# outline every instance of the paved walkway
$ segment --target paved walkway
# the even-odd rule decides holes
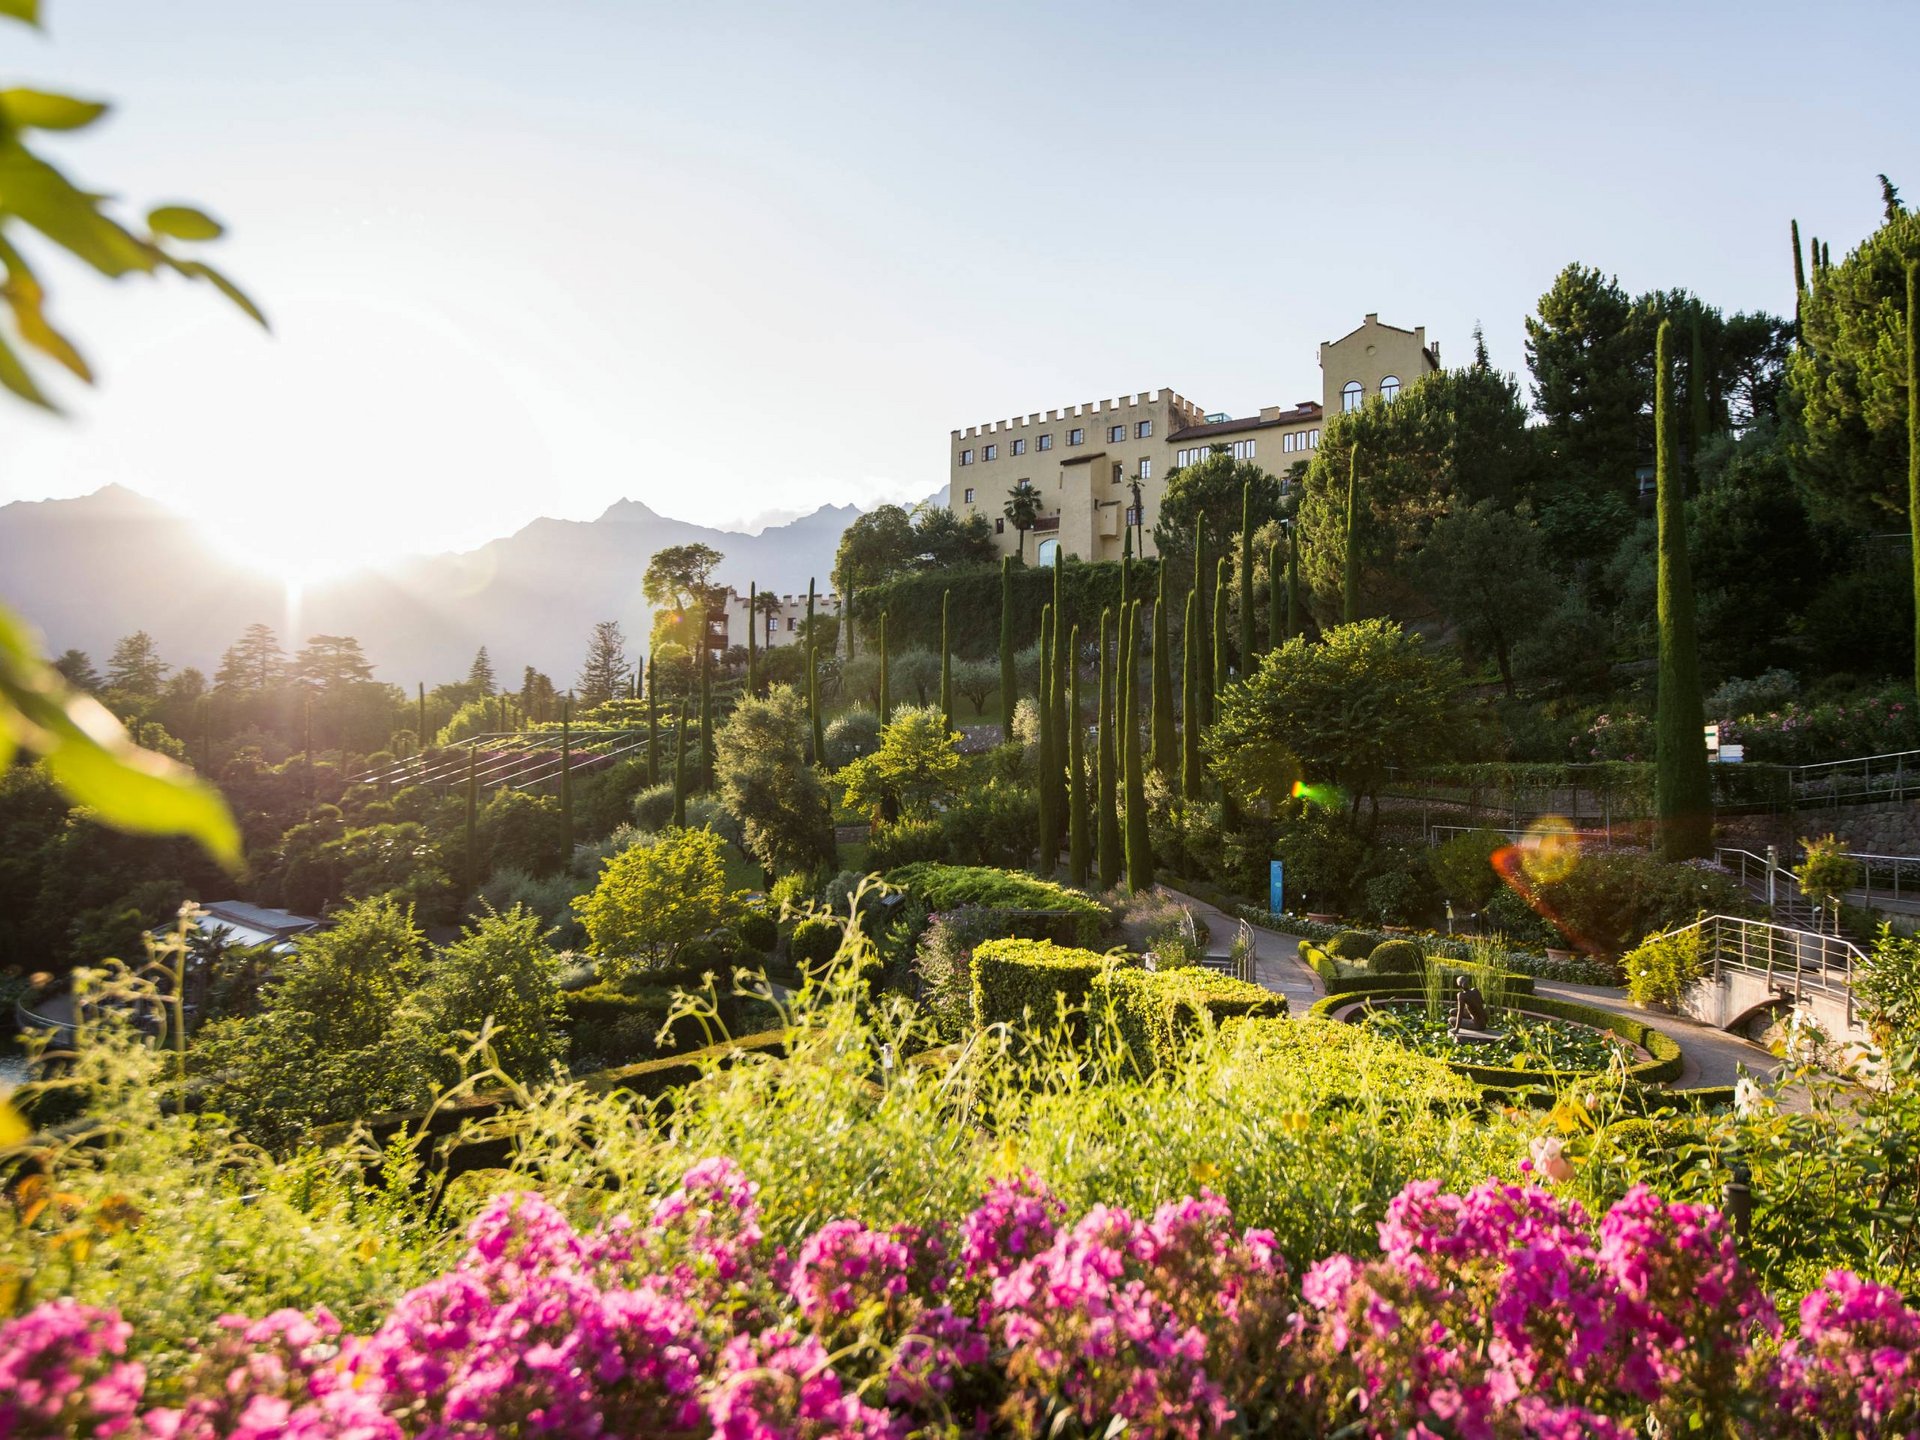
[[[1650,1017],[1632,1006],[1622,989],[1537,981],[1536,992],[1554,998],[1592,1005],[1650,1023],[1680,1045],[1684,1068],[1675,1088],[1688,1089],[1731,1086],[1743,1071],[1765,1082],[1774,1078],[1783,1065],[1766,1049],[1743,1038],[1677,1015]],[[1326,992],[1318,974],[1298,955],[1299,938],[1252,925],[1256,945],[1255,976],[1265,988],[1287,996],[1290,1011],[1297,1016]],[[1171,890],[1167,891],[1207,923],[1212,933],[1211,949],[1223,949],[1238,929],[1240,920],[1193,896]],[[1804,1092],[1786,1092],[1777,1097],[1783,1109],[1803,1111],[1810,1107]]]

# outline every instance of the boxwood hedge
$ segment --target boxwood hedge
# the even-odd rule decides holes
[[[1330,997],[1419,989],[1418,984],[1405,975],[1368,973],[1338,960],[1316,945],[1303,941],[1298,948],[1299,956],[1315,970]],[[1509,993],[1531,997],[1535,992],[1535,978],[1529,975],[1512,974],[1507,977]]]
[[[966,905],[1027,912],[1056,918],[1058,938],[1086,949],[1097,944],[1111,917],[1105,906],[1083,892],[1012,871],[993,868],[920,862],[896,868],[885,876],[886,881],[921,901],[930,911],[939,912]]]
[[[996,1024],[1049,1026],[1062,999],[1071,1010],[1084,1008],[1096,978],[1105,970],[1125,961],[1089,950],[1022,938],[1005,938],[983,942],[973,950],[973,1011],[976,1025],[982,1028]]]
[[[1094,978],[1091,996],[1096,1013],[1109,1014],[1142,1073],[1175,1065],[1192,1038],[1208,1022],[1215,1026],[1228,1019],[1248,1017],[1284,1018],[1288,1014],[1285,998],[1254,984],[1197,967],[1155,972],[1131,967],[1106,970]]]

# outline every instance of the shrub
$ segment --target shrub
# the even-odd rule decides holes
[[[878,747],[881,730],[878,715],[863,707],[847,711],[835,716],[826,726],[824,736],[827,765],[836,770],[844,768],[855,760],[873,753]]]
[[[603,1067],[631,1063],[654,1056],[657,1052],[654,1039],[666,1017],[671,1003],[670,992],[656,987],[630,992],[613,984],[604,982],[563,995],[564,1023],[571,1041],[569,1057],[577,1069],[586,1066]]]
[[[669,831],[654,842],[632,846],[608,862],[594,891],[573,902],[589,936],[591,951],[603,960],[603,973],[618,974],[622,969],[671,965],[680,948],[725,923],[734,904],[726,891],[721,839],[709,830]]]
[[[1623,958],[1630,998],[1637,1004],[1677,1005],[1690,987],[1702,975],[1701,934],[1698,929],[1689,928],[1650,936]]]
[[[1327,942],[1325,949],[1329,954],[1338,959],[1358,962],[1366,960],[1371,954],[1376,944],[1376,937],[1368,932],[1349,929],[1337,933]]]
[[[1443,896],[1463,911],[1476,912],[1484,908],[1502,882],[1491,864],[1493,855],[1507,844],[1505,837],[1491,830],[1473,830],[1455,836],[1435,847],[1429,858],[1429,868]]]
[[[674,788],[671,782],[664,782],[641,790],[634,796],[630,809],[633,822],[639,829],[648,832],[656,832],[667,828],[672,822],[674,810]]]
[[[946,842],[945,859],[955,864],[1015,868],[1031,863],[1037,830],[1037,797],[1032,786],[995,776],[983,784],[968,785],[938,819]]]
[[[959,1039],[973,1024],[973,953],[982,942],[1008,938],[1071,943],[1070,925],[1063,928],[1061,913],[1000,909],[981,906],[963,906],[935,915],[919,938],[913,962],[922,1010],[943,1040]]]
[[[1424,968],[1424,957],[1418,945],[1408,940],[1390,939],[1376,946],[1368,957],[1368,970],[1377,975],[1419,975]]]
[[[884,872],[915,864],[945,862],[951,854],[950,833],[939,818],[901,819],[887,824],[877,824],[871,829],[867,860],[874,870]]]
[[[734,923],[734,929],[740,940],[743,949],[756,955],[766,955],[774,952],[778,942],[778,927],[774,919],[764,908],[754,907],[743,912]]]
[[[1114,967],[1095,976],[1089,996],[1097,1014],[1108,1015],[1142,1074],[1177,1067],[1196,1033],[1231,1017],[1286,1017],[1286,1001],[1263,987],[1199,968],[1161,971]]]
[[[1611,955],[1622,954],[1650,934],[1688,924],[1704,913],[1751,914],[1756,908],[1732,876],[1717,867],[1699,862],[1666,862],[1642,851],[1615,850],[1582,854],[1566,874],[1532,884],[1532,902],[1579,948]]]
[[[1044,1031],[1051,1025],[1061,1003],[1071,1010],[1085,1007],[1096,976],[1118,963],[1113,958],[1085,949],[1058,946],[1049,941],[998,939],[980,944],[974,948],[972,1000],[975,1025],[980,1028],[1001,1024]]]
[[[961,905],[980,905],[1001,909],[1060,912],[1072,916],[1078,944],[1086,947],[1097,943],[1110,918],[1106,907],[1082,892],[1007,870],[920,862],[887,872],[886,881],[921,900],[931,911],[940,912]]]
[[[845,933],[844,923],[822,915],[801,920],[790,939],[789,954],[793,964],[804,973],[815,973],[833,959],[838,952]]]
[[[1396,864],[1369,879],[1365,884],[1366,908],[1370,917],[1382,924],[1411,925],[1427,911],[1430,897],[1425,875],[1408,864]]]

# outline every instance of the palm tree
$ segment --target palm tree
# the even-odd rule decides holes
[[[1040,499],[1031,482],[1023,479],[1018,482],[1010,489],[1003,512],[1007,520],[1013,524],[1019,534],[1019,558],[1024,565],[1024,539],[1026,532],[1034,527],[1039,517]]]

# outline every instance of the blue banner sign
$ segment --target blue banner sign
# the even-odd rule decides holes
[[[1274,913],[1284,913],[1284,900],[1283,865],[1280,860],[1272,860],[1270,864],[1270,881],[1269,910]]]

